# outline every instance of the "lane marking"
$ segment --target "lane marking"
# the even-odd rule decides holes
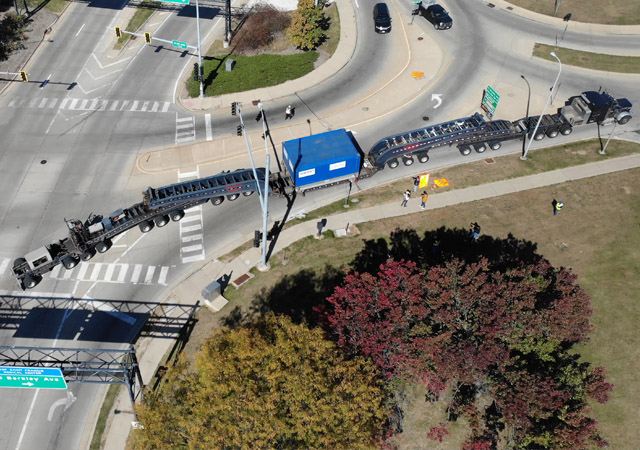
[[[211,114],[205,114],[205,119],[206,137],[206,141],[209,141],[213,140],[212,133],[211,118]]]
[[[85,26],[85,24],[84,22],[78,31],[75,36],[77,37]]]

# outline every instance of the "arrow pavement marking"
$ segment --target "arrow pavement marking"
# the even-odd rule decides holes
[[[441,99],[442,94],[432,94],[432,98],[431,99],[432,101],[435,100],[438,102],[434,107],[434,109],[438,108],[442,103],[442,97]]]

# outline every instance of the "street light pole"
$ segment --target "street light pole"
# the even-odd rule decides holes
[[[531,95],[531,90],[530,85],[528,81],[524,76],[525,75],[521,75],[521,78],[527,83],[528,89],[528,97],[526,111],[525,117],[528,118],[529,116],[530,99]],[[523,138],[522,149],[522,154],[524,157],[525,153],[525,147],[527,139],[527,134],[525,133]]]
[[[198,69],[200,73],[197,74],[200,85],[200,92],[199,96],[202,100],[204,93],[202,75],[204,72],[202,65],[202,60],[201,41],[200,37],[199,14],[199,7],[198,0],[196,0],[196,17],[197,29],[198,51],[198,60],[199,62]]]
[[[561,74],[562,66],[561,62],[555,52],[551,52],[550,55],[554,57],[558,61],[559,65],[559,69],[558,74],[549,94],[547,101],[540,115],[530,139],[526,148],[520,159],[522,160],[526,160],[526,156],[528,152],[532,142],[535,138],[538,129],[546,109],[550,104],[555,90]]]
[[[267,263],[266,258],[267,249],[268,221],[268,207],[269,185],[270,156],[268,148],[268,131],[266,127],[265,112],[264,112],[262,103],[258,104],[262,120],[266,156],[265,167],[265,181],[264,188],[262,192],[263,227],[261,262],[258,266],[258,270],[263,271],[268,271],[270,267]]]

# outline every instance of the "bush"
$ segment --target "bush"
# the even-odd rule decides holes
[[[278,33],[286,30],[290,23],[291,19],[287,13],[278,10],[268,5],[261,5],[255,12],[251,14],[241,29],[237,38],[236,50],[240,51],[253,50],[268,45],[274,40]]]

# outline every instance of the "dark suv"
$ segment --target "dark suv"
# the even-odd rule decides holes
[[[387,5],[384,3],[378,3],[374,6],[373,13],[373,17],[374,21],[375,31],[379,33],[387,33],[391,31],[391,19]]]
[[[424,16],[427,20],[433,24],[435,28],[440,30],[449,29],[452,27],[452,20],[447,11],[441,6],[437,4],[432,4],[426,8],[420,7],[420,14]]]

